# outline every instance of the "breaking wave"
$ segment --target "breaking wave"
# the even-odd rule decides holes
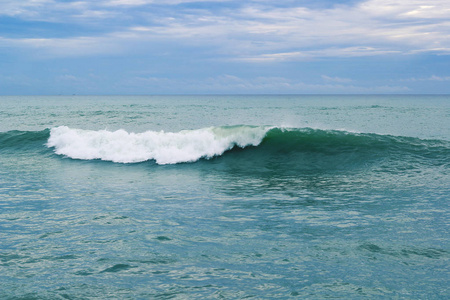
[[[71,128],[64,126],[38,131],[11,131],[0,133],[0,151],[5,152],[29,151],[51,149],[57,154],[74,159],[110,161],[120,163],[133,163],[152,161],[161,165],[194,162],[203,159],[222,159],[249,166],[257,164],[268,167],[273,162],[305,168],[318,168],[325,169],[332,166],[363,165],[375,160],[388,158],[393,164],[408,163],[411,167],[414,163],[448,167],[450,154],[450,142],[442,140],[425,140],[416,138],[332,130],[323,130],[307,128],[284,128],[269,126],[229,126],[211,127],[194,130],[185,130],[178,132],[150,131],[135,133],[122,130],[113,131],[101,130],[96,131]]]
[[[105,130],[95,131],[76,129],[62,126],[51,129],[47,145],[54,148],[56,153],[76,159],[83,159],[87,160],[98,159],[122,163],[133,163],[153,160],[158,164],[172,164],[184,162],[193,162],[203,158],[210,158],[221,155],[226,151],[236,147],[258,146],[270,128],[246,126],[214,127],[195,130],[184,130],[176,133],[166,132],[147,131],[142,133],[129,133],[124,130],[110,131]]]

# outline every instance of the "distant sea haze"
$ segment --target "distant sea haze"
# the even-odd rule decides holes
[[[417,299],[449,299],[447,266],[450,256],[448,233],[448,203],[450,195],[450,96],[263,96],[0,96],[0,224],[2,240],[0,247],[0,299],[7,299],[182,299],[239,298],[273,299],[303,298],[378,299],[394,298]]]

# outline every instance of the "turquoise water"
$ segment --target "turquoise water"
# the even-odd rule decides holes
[[[7,299],[287,299],[291,298],[308,299],[340,298],[345,299],[445,299],[450,297],[449,285],[450,103],[450,96],[143,96],[55,97],[0,97],[0,299]]]

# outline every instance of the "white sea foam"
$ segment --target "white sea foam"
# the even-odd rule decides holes
[[[87,160],[96,159],[124,163],[131,163],[154,160],[159,164],[171,164],[196,161],[202,158],[209,158],[220,155],[235,146],[243,147],[259,145],[267,132],[271,128],[267,127],[237,126],[227,127],[213,127],[194,130],[184,130],[176,133],[160,131],[148,131],[141,133],[130,133],[124,130],[110,131],[105,130],[95,131],[69,128],[65,125],[51,129],[47,146],[54,147],[55,153],[77,159],[83,159]]]

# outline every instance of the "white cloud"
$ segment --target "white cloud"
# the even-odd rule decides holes
[[[0,15],[17,16],[24,16],[31,17],[39,14],[42,8],[47,6],[53,4],[53,0],[25,0],[21,1],[0,1]]]
[[[438,0],[428,2],[436,2],[435,6],[429,5],[425,8],[417,3],[404,4],[404,1],[392,1],[372,0],[352,7],[339,6],[329,9],[315,10],[302,7],[294,8],[275,8],[247,6],[239,10],[216,15],[210,11],[197,11],[193,14],[186,14],[162,24],[157,29],[159,35],[169,38],[194,40],[199,43],[207,43],[220,46],[222,52],[243,60],[256,61],[300,60],[312,57],[345,57],[399,54],[411,54],[420,52],[435,52],[446,53],[450,47],[450,24],[448,20],[437,18],[450,10],[450,3]],[[405,14],[415,11],[414,8],[426,10],[427,14],[418,13],[413,16]],[[436,19],[430,18],[428,14],[436,16]]]
[[[370,0],[361,3],[359,6],[362,12],[365,12],[370,15],[382,18],[386,18],[393,19],[391,18],[414,19],[434,19],[439,18],[448,19],[450,12],[450,3],[446,0],[431,0],[427,1],[421,0],[411,0],[407,1],[399,0]]]
[[[342,48],[332,47],[330,48],[326,48],[315,50],[310,50],[293,52],[277,53],[264,54],[242,57],[238,58],[237,60],[252,62],[266,62],[289,61],[308,61],[319,58],[342,57],[362,57],[384,55],[399,54],[403,53],[399,50],[379,49],[371,47],[348,47]]]
[[[185,3],[211,2],[221,2],[234,1],[232,0],[107,0],[102,2],[102,5],[109,6],[140,6],[152,4],[165,5],[173,5]]]
[[[399,80],[402,82],[419,82],[432,81],[443,82],[450,81],[450,76],[441,76],[431,75],[433,76],[418,78],[415,77],[411,78]]]
[[[411,1],[397,0],[371,0],[360,2],[355,5],[340,5],[329,8],[315,9],[303,7],[273,7],[269,1],[236,2],[237,9],[219,8],[211,4],[210,8],[198,9],[171,9],[170,5],[175,4],[193,2],[193,0],[118,0],[63,2],[51,0],[24,0],[22,1],[4,1],[0,3],[0,13],[36,20],[48,20],[81,24],[97,19],[104,26],[110,24],[114,31],[88,36],[80,32],[78,37],[54,38],[4,38],[1,42],[17,46],[37,48],[62,55],[76,55],[78,50],[80,55],[119,52],[139,44],[143,45],[166,42],[184,47],[207,47],[218,56],[253,62],[267,62],[305,60],[323,57],[351,57],[429,53],[450,54],[450,0]],[[149,7],[154,4],[169,6],[161,11],[148,9],[123,13],[123,9],[137,7],[145,5]]]
[[[409,88],[402,86],[390,86],[386,85],[369,87],[354,85],[350,81],[342,80],[345,82],[333,82],[321,84],[308,83],[284,77],[266,76],[262,76],[254,78],[244,78],[233,75],[223,74],[224,75],[198,79],[173,79],[165,77],[137,77],[124,83],[128,87],[134,89],[163,92],[168,92],[163,87],[175,87],[184,93],[206,93],[210,92],[231,93],[281,93],[285,94],[294,93],[340,93],[344,94],[359,93],[395,93],[410,92]]]
[[[429,80],[434,81],[450,81],[450,76],[442,77],[433,75],[433,76],[430,77]]]
[[[104,2],[104,5],[111,6],[139,6],[152,3],[154,1],[142,0],[110,0],[112,1],[108,1]]]
[[[11,47],[31,48],[33,51],[33,55],[39,55],[45,57],[52,57],[57,56],[61,57],[80,56],[102,54],[109,54],[118,53],[124,49],[117,40],[109,37],[88,37],[66,38],[33,38],[11,39],[0,38],[0,45],[7,45]]]
[[[326,75],[322,75],[322,79],[324,79],[326,81],[342,83],[348,83],[354,81],[351,79],[347,78],[335,77],[331,77]]]
[[[242,31],[256,34],[260,33],[270,40],[283,40],[279,47],[303,49],[301,51],[281,52],[274,48],[270,53],[261,53],[254,58],[258,60],[265,54],[269,60],[275,58],[274,52],[282,60],[296,56],[300,59],[306,55],[319,56],[360,56],[393,54],[397,53],[409,54],[419,50],[424,52],[450,48],[450,26],[449,22],[450,14],[450,2],[437,0],[425,2],[437,4],[427,6],[426,10],[427,14],[419,13],[412,15],[405,16],[405,14],[412,11],[416,8],[421,9],[419,1],[408,2],[399,0],[395,1],[371,0],[352,7],[346,6],[339,6],[323,10],[314,10],[305,8],[264,10],[252,8],[244,12],[257,22],[247,30]],[[430,14],[436,18],[429,18]],[[257,32],[252,29],[259,28]],[[445,16],[448,18],[439,18]]]

